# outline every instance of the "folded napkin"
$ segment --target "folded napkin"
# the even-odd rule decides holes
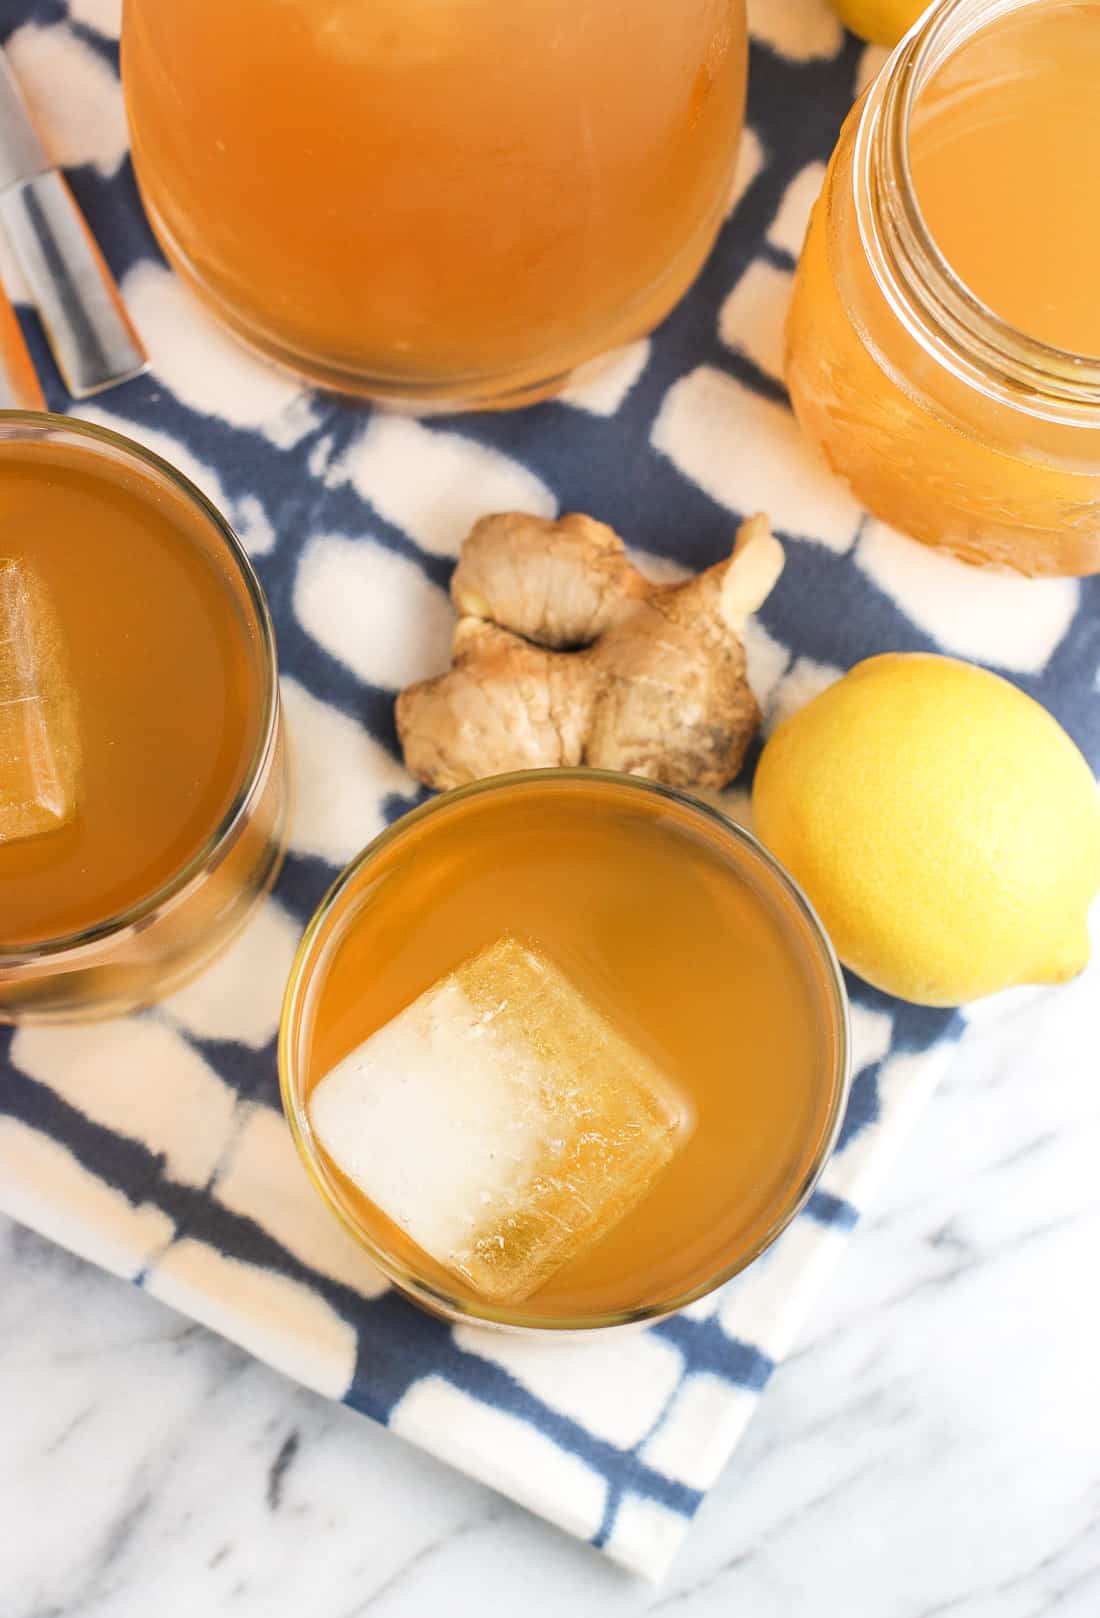
[[[117,5],[99,0],[32,0],[19,27],[0,14],[14,66],[116,272],[153,357],[153,371],[80,413],[139,438],[192,476],[236,525],[268,588],[279,636],[297,799],[288,864],[275,894],[227,957],[155,1013],[99,1025],[0,1032],[0,1208],[93,1261],[131,1280],[308,1385],[353,1406],[653,1578],[664,1571],[916,1113],[930,1092],[961,1026],[958,1015],[904,1006],[853,982],[856,1076],[841,1144],[809,1206],[766,1258],[718,1294],[648,1330],[563,1347],[444,1325],[410,1308],[386,1285],[309,1187],[278,1109],[274,1041],[280,995],[299,930],[339,866],[422,795],[398,762],[391,701],[399,685],[446,666],[451,620],[445,587],[459,541],[484,510],[586,511],[610,522],[667,575],[723,555],[740,514],[764,507],[788,546],[788,570],[748,633],[750,669],[769,727],[861,657],[887,649],[943,649],[998,668],[1051,708],[1095,761],[1100,760],[1100,583],[979,576],[870,522],[800,440],[780,383],[781,322],[802,230],[831,144],[868,61],[818,0],[755,5],[750,104],[734,213],[695,290],[653,338],[632,345],[558,401],[516,414],[420,421],[320,398],[245,356],[197,309],[158,256],[133,190],[117,76]],[[745,812],[744,782],[726,796],[733,814]],[[50,370],[39,334],[25,321],[44,375]]]

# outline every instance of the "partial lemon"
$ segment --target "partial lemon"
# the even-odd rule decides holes
[[[754,786],[753,807],[757,833],[802,886],[824,922],[842,961],[873,985],[912,1002],[953,1006],[1017,984],[1062,982],[1078,974],[1089,958],[1087,911],[1100,885],[1100,795],[1089,766],[1067,733],[1046,710],[1007,681],[965,662],[929,654],[889,654],[866,660],[779,726],[763,751]]]
[[[892,48],[927,7],[928,0],[873,0],[832,0],[834,8],[846,27],[866,41]]]

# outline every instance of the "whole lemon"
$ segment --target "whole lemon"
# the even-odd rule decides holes
[[[962,661],[932,654],[891,654],[869,658],[780,725],[762,752],[752,805],[759,837],[791,871],[817,910],[843,962],[876,987],[920,1004],[952,1006],[1016,984],[1067,981],[1089,960],[1087,909],[1100,884],[1100,796],[1090,768],[1070,737],[1046,710],[1005,680]]]
[[[834,8],[845,26],[864,40],[890,47],[896,44],[927,7],[928,0],[833,0]]]

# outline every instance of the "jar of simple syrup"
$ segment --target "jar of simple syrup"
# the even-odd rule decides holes
[[[1100,18],[1098,0],[940,0],[899,45],[845,124],[813,216],[798,271],[787,331],[787,378],[797,418],[870,511],[889,525],[967,560],[1030,574],[1085,574],[1100,570],[1100,301],[1094,291],[1100,235]]]

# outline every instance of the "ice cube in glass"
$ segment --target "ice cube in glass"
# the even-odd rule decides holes
[[[644,1198],[687,1137],[689,1110],[669,1080],[544,954],[513,936],[505,936],[443,978],[350,1053],[318,1083],[308,1106],[314,1136],[337,1169],[430,1255],[494,1304],[514,1304],[530,1296],[567,1262],[581,1256]]]
[[[18,560],[0,558],[0,843],[41,835],[65,825],[75,814],[78,792],[80,746],[75,694],[68,668],[60,626],[48,593],[35,572]]]

